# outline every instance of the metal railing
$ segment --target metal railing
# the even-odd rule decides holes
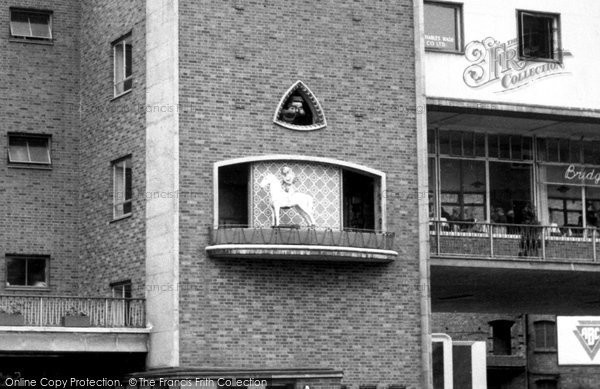
[[[229,225],[216,228],[210,228],[211,245],[238,244],[275,245],[309,245],[330,246],[393,250],[395,233],[372,230],[349,229],[339,230],[328,228],[303,228],[282,226],[269,228],[253,228],[245,226],[234,226]]]
[[[430,251],[433,256],[452,256],[506,259],[523,257],[540,260],[576,262],[596,262],[598,257],[598,245],[600,241],[600,234],[597,228],[591,227],[580,227],[526,224],[522,225],[512,224],[478,223],[458,221],[437,221],[430,221]]]
[[[96,298],[57,296],[46,296],[12,295],[0,295],[0,312],[19,314],[23,315],[23,325],[44,327],[49,326],[63,326],[64,317],[75,314],[77,316],[89,319],[89,326],[96,327],[118,327],[145,328],[145,300],[138,298]]]

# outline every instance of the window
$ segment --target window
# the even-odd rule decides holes
[[[131,156],[112,162],[113,172],[113,215],[114,219],[122,218],[131,214],[132,210],[132,167]]]
[[[31,287],[44,288],[48,286],[48,265],[49,257],[41,256],[10,255],[6,257],[6,287]]]
[[[433,2],[426,2],[424,7],[425,37],[425,46],[426,50],[431,50],[451,52],[461,52],[463,48],[462,35],[462,4]]]
[[[12,37],[27,40],[52,40],[52,13],[48,11],[43,11],[23,9],[10,9],[10,29]]]
[[[519,39],[519,54],[522,59],[527,59],[560,60],[559,55],[559,15],[555,14],[539,13],[524,11],[518,11],[518,23],[519,29],[518,33]]]
[[[541,380],[537,380],[535,384],[535,388],[538,389],[557,389],[557,381],[552,379],[545,379]]]
[[[511,355],[512,348],[511,343],[512,338],[511,335],[511,329],[514,323],[513,321],[505,320],[496,320],[489,323],[491,327],[492,333],[493,342],[493,346],[492,350],[494,355]]]
[[[130,34],[116,41],[113,45],[114,69],[114,95],[115,97],[131,90],[133,85],[132,66],[132,38]]]
[[[50,165],[51,161],[50,154],[50,136],[42,136],[19,134],[8,134],[9,144],[8,152],[9,162],[13,164],[31,164]]]
[[[111,288],[112,298],[132,298],[132,284],[130,280],[123,281],[117,282],[110,284]]]
[[[556,351],[557,347],[556,331],[556,327],[555,322],[549,321],[537,321],[534,323],[535,339],[535,350],[548,351]]]

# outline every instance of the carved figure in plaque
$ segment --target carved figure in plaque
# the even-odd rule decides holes
[[[294,174],[288,166],[281,170],[284,177],[281,181],[275,175],[269,174],[264,177],[259,184],[261,188],[266,189],[270,192],[270,204],[272,212],[272,226],[279,226],[279,216],[281,208],[294,208],[299,215],[304,219],[308,226],[314,226],[313,209],[313,197],[304,193],[296,192],[293,186],[295,178]]]

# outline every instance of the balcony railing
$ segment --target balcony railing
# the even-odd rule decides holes
[[[596,262],[598,257],[598,245],[600,241],[600,234],[596,228],[545,226],[547,225],[525,225],[482,223],[475,223],[459,221],[430,221],[430,248],[432,256],[451,257],[471,257],[495,259],[512,259],[517,258],[548,261],[589,262]]]
[[[390,232],[354,229],[344,230],[336,230],[328,228],[309,228],[305,229],[290,227],[256,228],[251,228],[243,226],[223,226],[210,229],[212,245],[236,244],[243,245],[253,244],[258,245],[292,245],[348,247],[366,249],[393,250],[395,234]]]
[[[44,327],[63,326],[63,318],[74,313],[78,315],[82,314],[89,319],[89,326],[111,328],[119,327],[134,328],[145,328],[145,300],[133,298],[96,298],[49,296],[7,295],[0,295],[0,312],[7,311],[13,313],[19,312],[23,317],[22,325]]]

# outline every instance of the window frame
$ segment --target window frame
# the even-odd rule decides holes
[[[5,289],[12,290],[50,290],[50,262],[51,257],[49,255],[27,254],[5,254]],[[45,260],[44,277],[43,286],[27,285],[27,280],[28,276],[27,269],[27,262],[32,259],[37,260],[41,259]],[[25,285],[9,285],[9,272],[8,265],[9,259],[14,259],[26,261],[25,264]]]
[[[425,6],[428,5],[438,6],[448,8],[453,8],[455,11],[454,17],[455,29],[455,49],[451,50],[440,48],[430,47],[425,44],[425,51],[455,54],[464,54],[464,20],[463,3],[456,2],[434,1],[424,1],[424,14],[425,12]],[[426,42],[425,20],[424,23],[423,27],[424,35],[424,41]]]
[[[123,298],[128,299],[132,298],[132,289],[133,291],[132,285],[132,281],[129,279],[121,281],[115,282],[109,284],[111,289],[111,294],[112,298]],[[118,297],[115,293],[118,289],[122,290],[121,291],[121,295]],[[129,297],[126,296],[127,292],[127,287],[129,287]]]
[[[518,9],[516,10],[517,26],[518,54],[519,59],[525,61],[548,62],[562,63],[562,51],[561,30],[560,13],[544,12]],[[552,43],[551,58],[528,56],[524,54],[524,45],[523,16],[526,15],[536,17],[552,18]]]
[[[53,11],[51,10],[30,8],[10,7],[9,12],[9,25],[10,39],[15,41],[36,43],[47,42],[52,42],[54,38],[53,29]],[[14,33],[13,24],[13,13],[23,13],[31,15],[41,15],[49,17],[47,26],[48,27],[49,37],[41,36],[34,36],[31,27],[31,22],[28,20],[29,24],[31,35],[19,35]]]
[[[534,336],[534,352],[557,352],[557,329],[556,322],[551,320],[537,320],[533,322]],[[538,325],[542,324],[544,325],[544,345],[538,345]],[[549,335],[547,327],[548,323],[553,326],[553,335],[554,347],[548,346],[548,335]]]
[[[113,221],[120,220],[132,216],[133,212],[133,176],[132,155],[127,155],[111,162],[112,179],[113,189],[113,200],[112,207]],[[117,193],[117,178],[116,180],[118,165],[123,162],[126,162],[123,168],[123,190],[124,192],[122,201],[119,201],[120,197]],[[117,213],[117,207],[122,206],[124,209],[125,204],[130,204],[130,212]],[[129,164],[131,170],[130,189],[127,188],[127,178],[126,169]],[[131,197],[127,198],[127,193],[129,192],[130,196]]]
[[[133,50],[132,33],[131,31],[112,42],[111,45],[113,60],[113,99],[129,93],[133,90]],[[122,54],[123,61],[122,66],[122,73],[123,77],[121,80],[117,80],[117,69],[119,65],[117,62],[118,59],[117,52],[121,47],[123,51]],[[131,64],[129,64],[132,73],[127,77],[127,45],[131,46]],[[118,92],[118,87],[122,85],[123,92]],[[130,81],[130,85],[127,90],[126,87],[128,81]]]
[[[8,165],[14,167],[18,166],[21,167],[29,166],[46,167],[51,167],[52,163],[51,142],[52,136],[48,134],[40,134],[18,133],[9,132],[7,135],[7,155]],[[29,140],[46,140],[46,150],[48,158],[48,162],[39,162],[31,160],[31,154],[29,144]],[[17,160],[13,160],[11,156],[11,138],[24,138],[27,142],[27,147],[28,161]]]

